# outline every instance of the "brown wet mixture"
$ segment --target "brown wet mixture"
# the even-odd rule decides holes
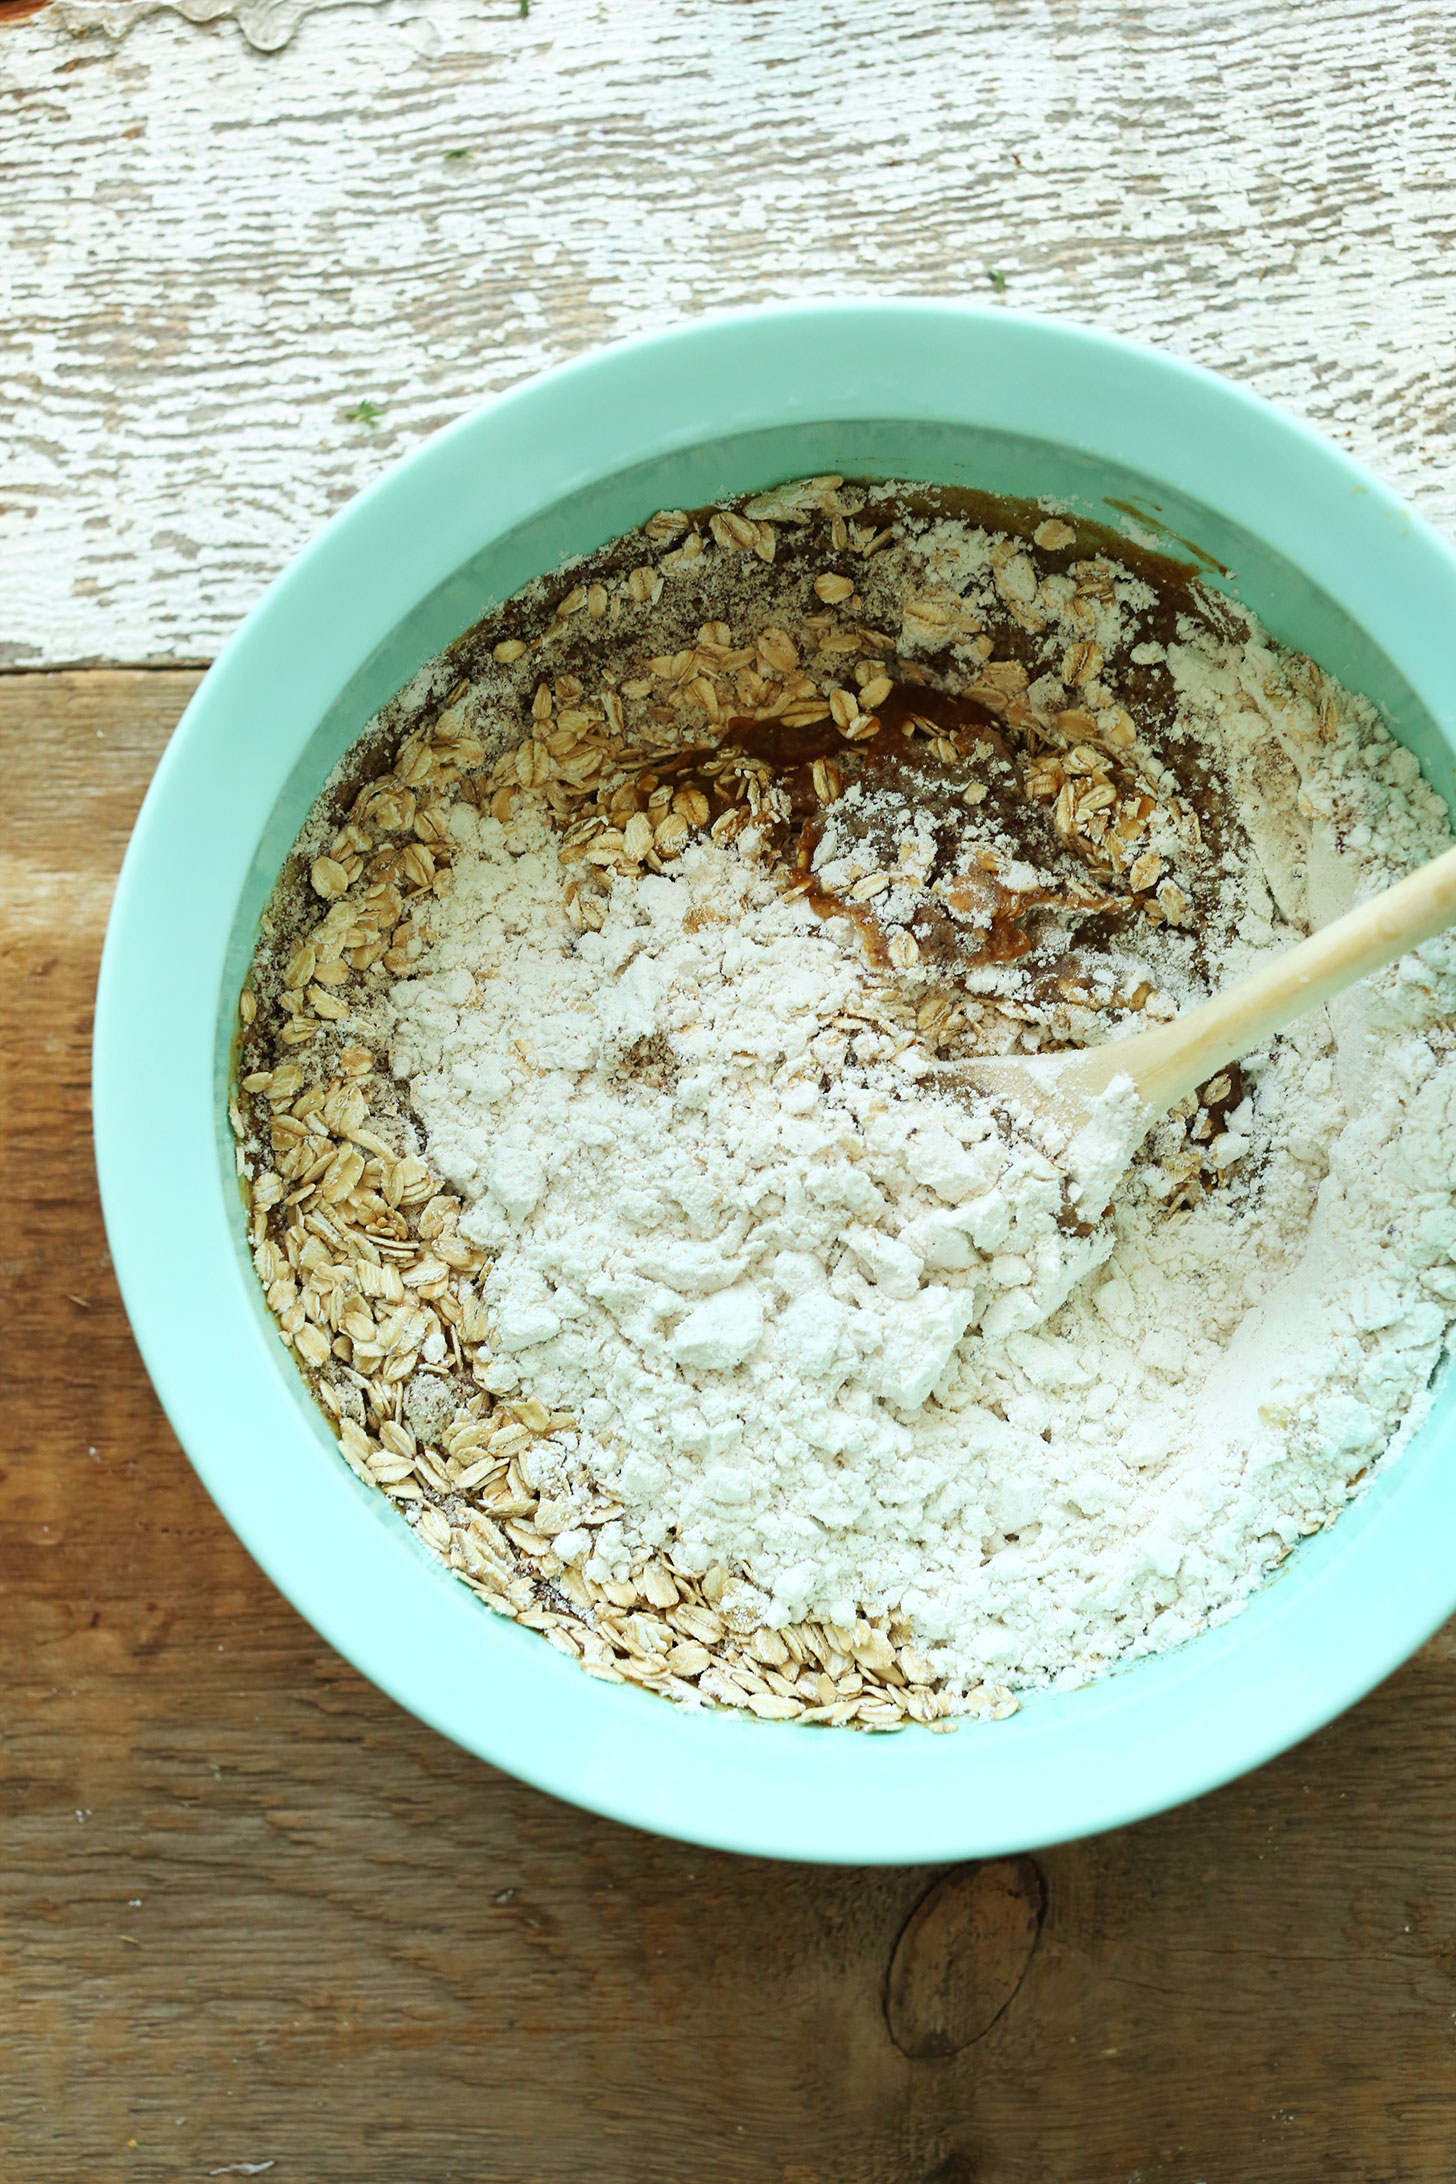
[[[1150,892],[1157,874],[1143,871],[1141,897],[1094,854],[1094,842],[1058,828],[1052,795],[1062,797],[1070,820],[1072,791],[1063,765],[1037,757],[1038,740],[1004,724],[971,701],[912,681],[879,697],[879,681],[824,712],[823,725],[730,719],[721,745],[655,764],[652,779],[705,795],[711,822],[732,810],[743,784],[753,778],[773,786],[764,846],[789,868],[788,891],[802,894],[819,917],[845,917],[859,929],[869,962],[883,969],[937,963],[949,977],[985,966],[1013,964],[1037,949],[1035,911],[1057,912],[1084,947],[1095,949],[1105,940],[1106,920],[1144,912],[1181,924],[1187,903],[1165,880],[1160,901]],[[1125,813],[1126,835],[1135,838],[1152,805],[1133,780],[1096,750],[1082,752],[1088,785],[1107,783]],[[897,921],[886,899],[908,872],[926,897]],[[1046,877],[1043,884],[1019,885],[1008,879],[1034,857]],[[836,891],[824,867],[866,865]],[[1064,986],[1076,979],[1077,959],[1064,953],[1053,968]],[[1101,803],[1083,796],[1083,816]],[[826,841],[843,853],[825,858]],[[1099,869],[1104,885],[1086,884]]]

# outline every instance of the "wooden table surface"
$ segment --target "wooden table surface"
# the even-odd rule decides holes
[[[655,1840],[557,1804],[452,1748],[362,1681],[277,1596],[208,1502],[166,1426],[131,1341],[106,1253],[88,1142],[88,1050],[94,978],[110,890],[135,810],[194,674],[115,670],[0,675],[0,777],[7,785],[0,914],[0,1096],[8,1158],[0,1279],[9,1390],[0,1466],[4,1742],[0,1762],[0,2174],[3,2184],[149,2184],[257,2171],[282,2184],[1160,2184],[1450,2184],[1456,2155],[1456,1625],[1348,1717],[1255,1776],[1143,1826],[952,1880],[900,1944],[937,1871],[812,1869],[732,1858]],[[1006,1890],[1046,1901],[1007,1967]]]

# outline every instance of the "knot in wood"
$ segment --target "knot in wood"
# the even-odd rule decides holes
[[[885,2017],[892,2040],[904,2055],[918,2060],[949,2056],[981,2038],[1005,2010],[1020,1986],[1036,1944],[1045,1911],[1045,1884],[1039,1868],[1029,1856],[958,1867],[937,1881],[913,1911],[894,1946],[886,1982]]]

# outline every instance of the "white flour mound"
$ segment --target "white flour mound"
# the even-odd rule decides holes
[[[1111,1214],[1083,1237],[1058,1226],[1068,1177],[1099,1208],[1138,1131],[1126,1080],[1061,1166],[938,1078],[920,1049],[844,1031],[867,990],[859,952],[733,851],[697,847],[668,875],[618,879],[602,931],[575,933],[563,909],[557,835],[529,796],[508,828],[458,803],[454,889],[429,909],[435,940],[390,997],[394,1073],[408,1080],[432,1161],[466,1202],[465,1233],[493,1255],[483,1284],[497,1392],[530,1391],[580,1425],[535,1447],[533,1484],[557,1504],[556,1553],[600,1582],[627,1573],[633,1548],[672,1541],[680,1561],[747,1572],[751,1605],[771,1624],[899,1610],[951,1685],[1077,1683],[1113,1658],[1166,1646],[1236,1609],[1289,1544],[1339,1511],[1355,1484],[1420,1421],[1456,1302],[1456,972],[1448,945],[1434,942],[1247,1064],[1250,1092],[1218,1148],[1228,1184],[1172,1216],[1155,1136],[1123,1181]],[[1169,649],[1184,718],[1229,781],[1263,868],[1237,932],[1209,973],[1219,984],[1447,843],[1444,809],[1368,708],[1274,654],[1256,632]],[[595,1480],[625,1511],[590,1532],[572,1521]]]

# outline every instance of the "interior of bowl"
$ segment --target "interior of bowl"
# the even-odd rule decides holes
[[[1456,1467],[1449,1462],[1450,1388],[1409,1448],[1327,1532],[1304,1544],[1240,1616],[1076,1693],[1034,1695],[1007,1721],[878,1736],[678,1709],[631,1687],[597,1683],[527,1630],[492,1615],[419,1544],[384,1497],[350,1474],[282,1347],[249,1265],[225,1095],[239,989],[273,879],[321,783],[376,709],[442,648],[524,581],[631,528],[661,506],[691,506],[811,473],[935,482],[1060,502],[1191,560],[1347,685],[1372,697],[1450,803],[1456,728],[1445,637],[1456,611],[1456,557],[1367,473],[1252,397],[1170,358],[1020,314],[888,301],[734,315],[619,346],[520,389],[425,444],[336,517],[248,618],[200,689],[158,770],[121,873],[97,996],[94,1089],[98,1166],[112,1255],[140,1348],[177,1434],[221,1511],[287,1598],[363,1673],[456,1741],[555,1794],[655,1831],[758,1854],[847,1862],[902,1862],[996,1854],[1127,1822],[1212,1787],[1306,1734],[1370,1688],[1456,1608]]]
[[[1211,584],[1250,605],[1278,640],[1311,655],[1348,687],[1371,696],[1451,804],[1453,749],[1404,676],[1353,617],[1291,561],[1234,521],[1161,481],[1047,441],[962,426],[887,419],[799,424],[709,441],[614,473],[485,543],[392,627],[323,714],[289,774],[258,844],[234,920],[216,1024],[217,1155],[237,1256],[274,1372],[298,1414],[299,1462],[327,1466],[338,1492],[364,1503],[417,1584],[449,1584],[389,1504],[348,1475],[321,1416],[272,1334],[259,1292],[247,1274],[243,1210],[236,1189],[225,1093],[238,993],[256,938],[258,920],[282,862],[324,780],[377,708],[453,639],[527,580],[636,526],[661,506],[695,506],[811,473],[964,485],[1021,498],[1047,498],[1196,564]],[[963,1728],[959,1758],[1013,1754],[1029,1740],[1048,1753],[1073,1729],[1121,1749],[1126,1708],[1161,1703],[1205,1707],[1207,1699],[1184,1690],[1194,1663],[1213,1684],[1223,1675],[1237,1692],[1267,1633],[1292,1615],[1304,1593],[1341,1568],[1365,1538],[1400,1518],[1399,1505],[1441,1455],[1456,1394],[1444,1386],[1426,1426],[1402,1460],[1380,1475],[1335,1530],[1305,1543],[1241,1616],[1168,1657],[1129,1662],[1103,1685],[1064,1694],[1030,1693],[1015,1721]],[[936,1765],[938,1740],[911,1728],[892,1752],[845,1734],[792,1731],[795,1757],[910,1775],[913,1755]],[[526,1658],[548,1666],[544,1642],[469,1602],[465,1643],[483,1679],[518,1674]],[[769,1769],[789,1751],[776,1724],[765,1732],[728,1715],[671,1719],[683,1738],[748,1739],[754,1764]],[[636,1691],[596,1686],[591,1704],[638,1734],[668,1710]],[[1000,1832],[1006,1843],[1036,1841],[1067,1832],[1073,1815],[1053,1795]],[[586,1684],[577,1670],[550,1658],[549,1672]]]

